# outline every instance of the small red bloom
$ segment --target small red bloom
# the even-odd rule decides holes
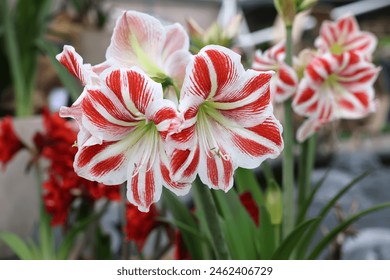
[[[13,158],[16,153],[24,147],[23,143],[20,140],[15,133],[13,126],[12,121],[10,117],[5,117],[0,123],[0,161],[2,164],[4,169],[7,163]]]
[[[66,223],[72,202],[73,202],[74,198],[69,190],[64,189],[63,185],[58,178],[51,174],[49,180],[46,181],[43,186],[45,192],[43,198],[44,203],[47,214],[48,212],[52,216],[51,223],[52,226],[60,225],[64,225]]]
[[[259,216],[259,209],[257,205],[250,192],[245,192],[240,195],[240,200],[242,204],[245,208],[253,220],[257,227],[258,225],[259,227],[259,221],[260,223]]]
[[[126,238],[129,242],[130,240],[134,241],[137,246],[139,251],[141,251],[149,235],[153,229],[157,227],[158,223],[156,219],[158,215],[157,209],[152,204],[148,212],[140,212],[137,207],[127,202],[126,209],[126,225],[125,230]]]

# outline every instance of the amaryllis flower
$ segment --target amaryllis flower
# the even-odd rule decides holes
[[[348,51],[358,51],[364,53],[367,58],[370,58],[376,47],[377,41],[376,37],[372,33],[361,31],[355,18],[351,15],[347,15],[334,22],[328,21],[323,22],[320,29],[320,36],[315,41],[315,45],[321,52],[330,52],[334,54],[341,54]]]
[[[275,119],[270,101],[270,80],[273,73],[250,70],[245,71],[240,61],[240,56],[232,51],[221,46],[209,46],[202,49],[187,68],[186,77],[182,88],[179,109],[185,120],[178,133],[172,134],[170,138],[175,147],[172,153],[172,171],[174,178],[186,181],[192,181],[196,174],[199,174],[201,181],[212,188],[227,191],[232,187],[234,170],[238,167],[251,168],[257,167],[265,159],[278,157],[283,147],[281,135],[282,128],[279,122]]]
[[[277,73],[271,80],[271,92],[273,95],[272,97],[275,102],[282,102],[293,96],[296,90],[298,82],[297,76],[293,68],[288,65],[284,62],[285,56],[285,45],[284,41],[283,41],[266,50],[263,54],[259,49],[256,53],[252,67],[254,70],[263,71],[273,70]]]
[[[303,141],[314,133],[324,124],[337,119],[356,119],[365,117],[374,110],[374,93],[373,84],[380,70],[363,58],[361,54],[354,52],[346,52],[340,55],[336,55],[328,53],[317,57],[307,66],[304,77],[299,86],[297,94],[293,102],[293,107],[296,113],[309,118],[299,129],[297,133],[297,140]]]
[[[111,41],[106,53],[107,63],[117,67],[128,67],[137,66],[144,70],[150,77],[159,82],[166,82],[166,78],[172,78],[179,88],[184,77],[185,68],[190,58],[189,47],[189,38],[183,27],[178,23],[166,26],[163,26],[159,20],[149,15],[134,11],[126,11],[118,20],[114,29]]]
[[[80,146],[75,158],[74,168],[79,175],[87,179],[109,185],[116,185],[127,181],[128,193],[128,198],[130,202],[138,206],[140,211],[148,211],[151,204],[159,200],[163,185],[178,195],[185,195],[189,190],[190,184],[172,182],[170,177],[169,162],[164,146],[164,140],[169,130],[174,128],[179,122],[176,108],[173,102],[163,99],[162,87],[147,76],[139,69],[126,69],[108,70],[101,75],[105,85],[99,87],[89,86],[85,87],[86,94],[80,105],[82,110],[82,126],[88,130],[102,144],[84,145]]]
[[[159,224],[157,220],[158,214],[156,207],[152,205],[148,213],[144,213],[139,211],[136,206],[131,205],[129,202],[126,206],[126,224],[124,230],[125,236],[128,241],[134,241],[137,246],[138,251],[142,251],[144,245],[149,235]]]
[[[13,126],[11,117],[6,117],[2,119],[4,120],[0,120],[0,161],[4,168],[10,160],[14,157],[16,153],[24,147],[24,144],[20,140],[18,136],[16,135]]]

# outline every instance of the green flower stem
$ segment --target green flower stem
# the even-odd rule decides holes
[[[294,143],[293,120],[293,115],[291,103],[292,103],[291,99],[284,102],[284,131],[283,135],[284,141],[284,148],[282,181],[283,187],[283,203],[284,207],[283,216],[283,237],[285,237],[292,231],[294,224],[294,211],[295,213],[294,204],[294,162],[293,147]],[[288,65],[292,65],[293,48],[292,35],[292,26],[286,26],[286,58],[285,60]]]
[[[299,163],[299,173],[298,184],[299,188],[298,201],[298,206],[301,207],[305,205],[305,202],[308,197],[310,192],[311,176],[314,164],[315,156],[316,139],[316,135],[314,135],[301,144],[301,155]]]
[[[0,7],[3,12],[2,16],[3,20],[4,32],[4,38],[5,46],[9,61],[10,65],[10,72],[12,79],[14,87],[13,89],[15,93],[16,107],[16,116],[26,116],[31,114],[30,104],[26,103],[25,96],[27,95],[26,80],[23,72],[22,65],[22,61],[20,55],[20,50],[17,42],[15,28],[10,15],[7,4],[7,1],[1,1],[1,5]]]
[[[122,253],[121,251],[122,256],[121,256],[123,260],[127,260],[130,258],[131,248],[131,242],[128,242],[126,237],[125,230],[127,222],[126,203],[127,205],[127,189],[125,185],[121,185],[121,201],[123,209],[122,210],[122,232],[123,236],[122,241],[122,247],[121,245]]]
[[[195,200],[195,201],[201,205],[197,205],[199,210],[203,211],[209,232],[209,236],[211,237],[211,241],[213,245],[215,253],[217,259],[223,260],[230,259],[226,241],[221,227],[215,202],[211,193],[211,190],[201,182],[198,177],[195,182],[195,186],[192,188]]]

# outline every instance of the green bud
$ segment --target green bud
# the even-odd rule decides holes
[[[286,26],[292,26],[295,16],[297,12],[297,5],[296,0],[274,0],[274,4],[277,11],[280,16],[283,20]]]
[[[318,1],[319,0],[300,0],[297,6],[298,13],[299,12],[305,11],[307,10],[314,6]]]
[[[282,193],[280,188],[276,181],[272,180],[271,180],[267,188],[265,195],[265,204],[266,208],[269,213],[271,219],[271,223],[274,225],[280,225],[282,222],[283,211],[282,202]]]

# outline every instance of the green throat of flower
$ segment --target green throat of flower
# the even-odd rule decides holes
[[[339,44],[338,43],[334,43],[331,47],[330,49],[331,53],[336,55],[340,55],[344,52],[344,48]]]
[[[196,130],[199,137],[200,144],[204,149],[206,151],[208,156],[217,156],[221,158],[226,161],[229,161],[230,157],[227,153],[222,152],[218,144],[215,128],[212,123],[214,121],[222,125],[227,122],[224,118],[213,105],[214,105],[212,101],[206,101],[200,105],[197,116]]]

